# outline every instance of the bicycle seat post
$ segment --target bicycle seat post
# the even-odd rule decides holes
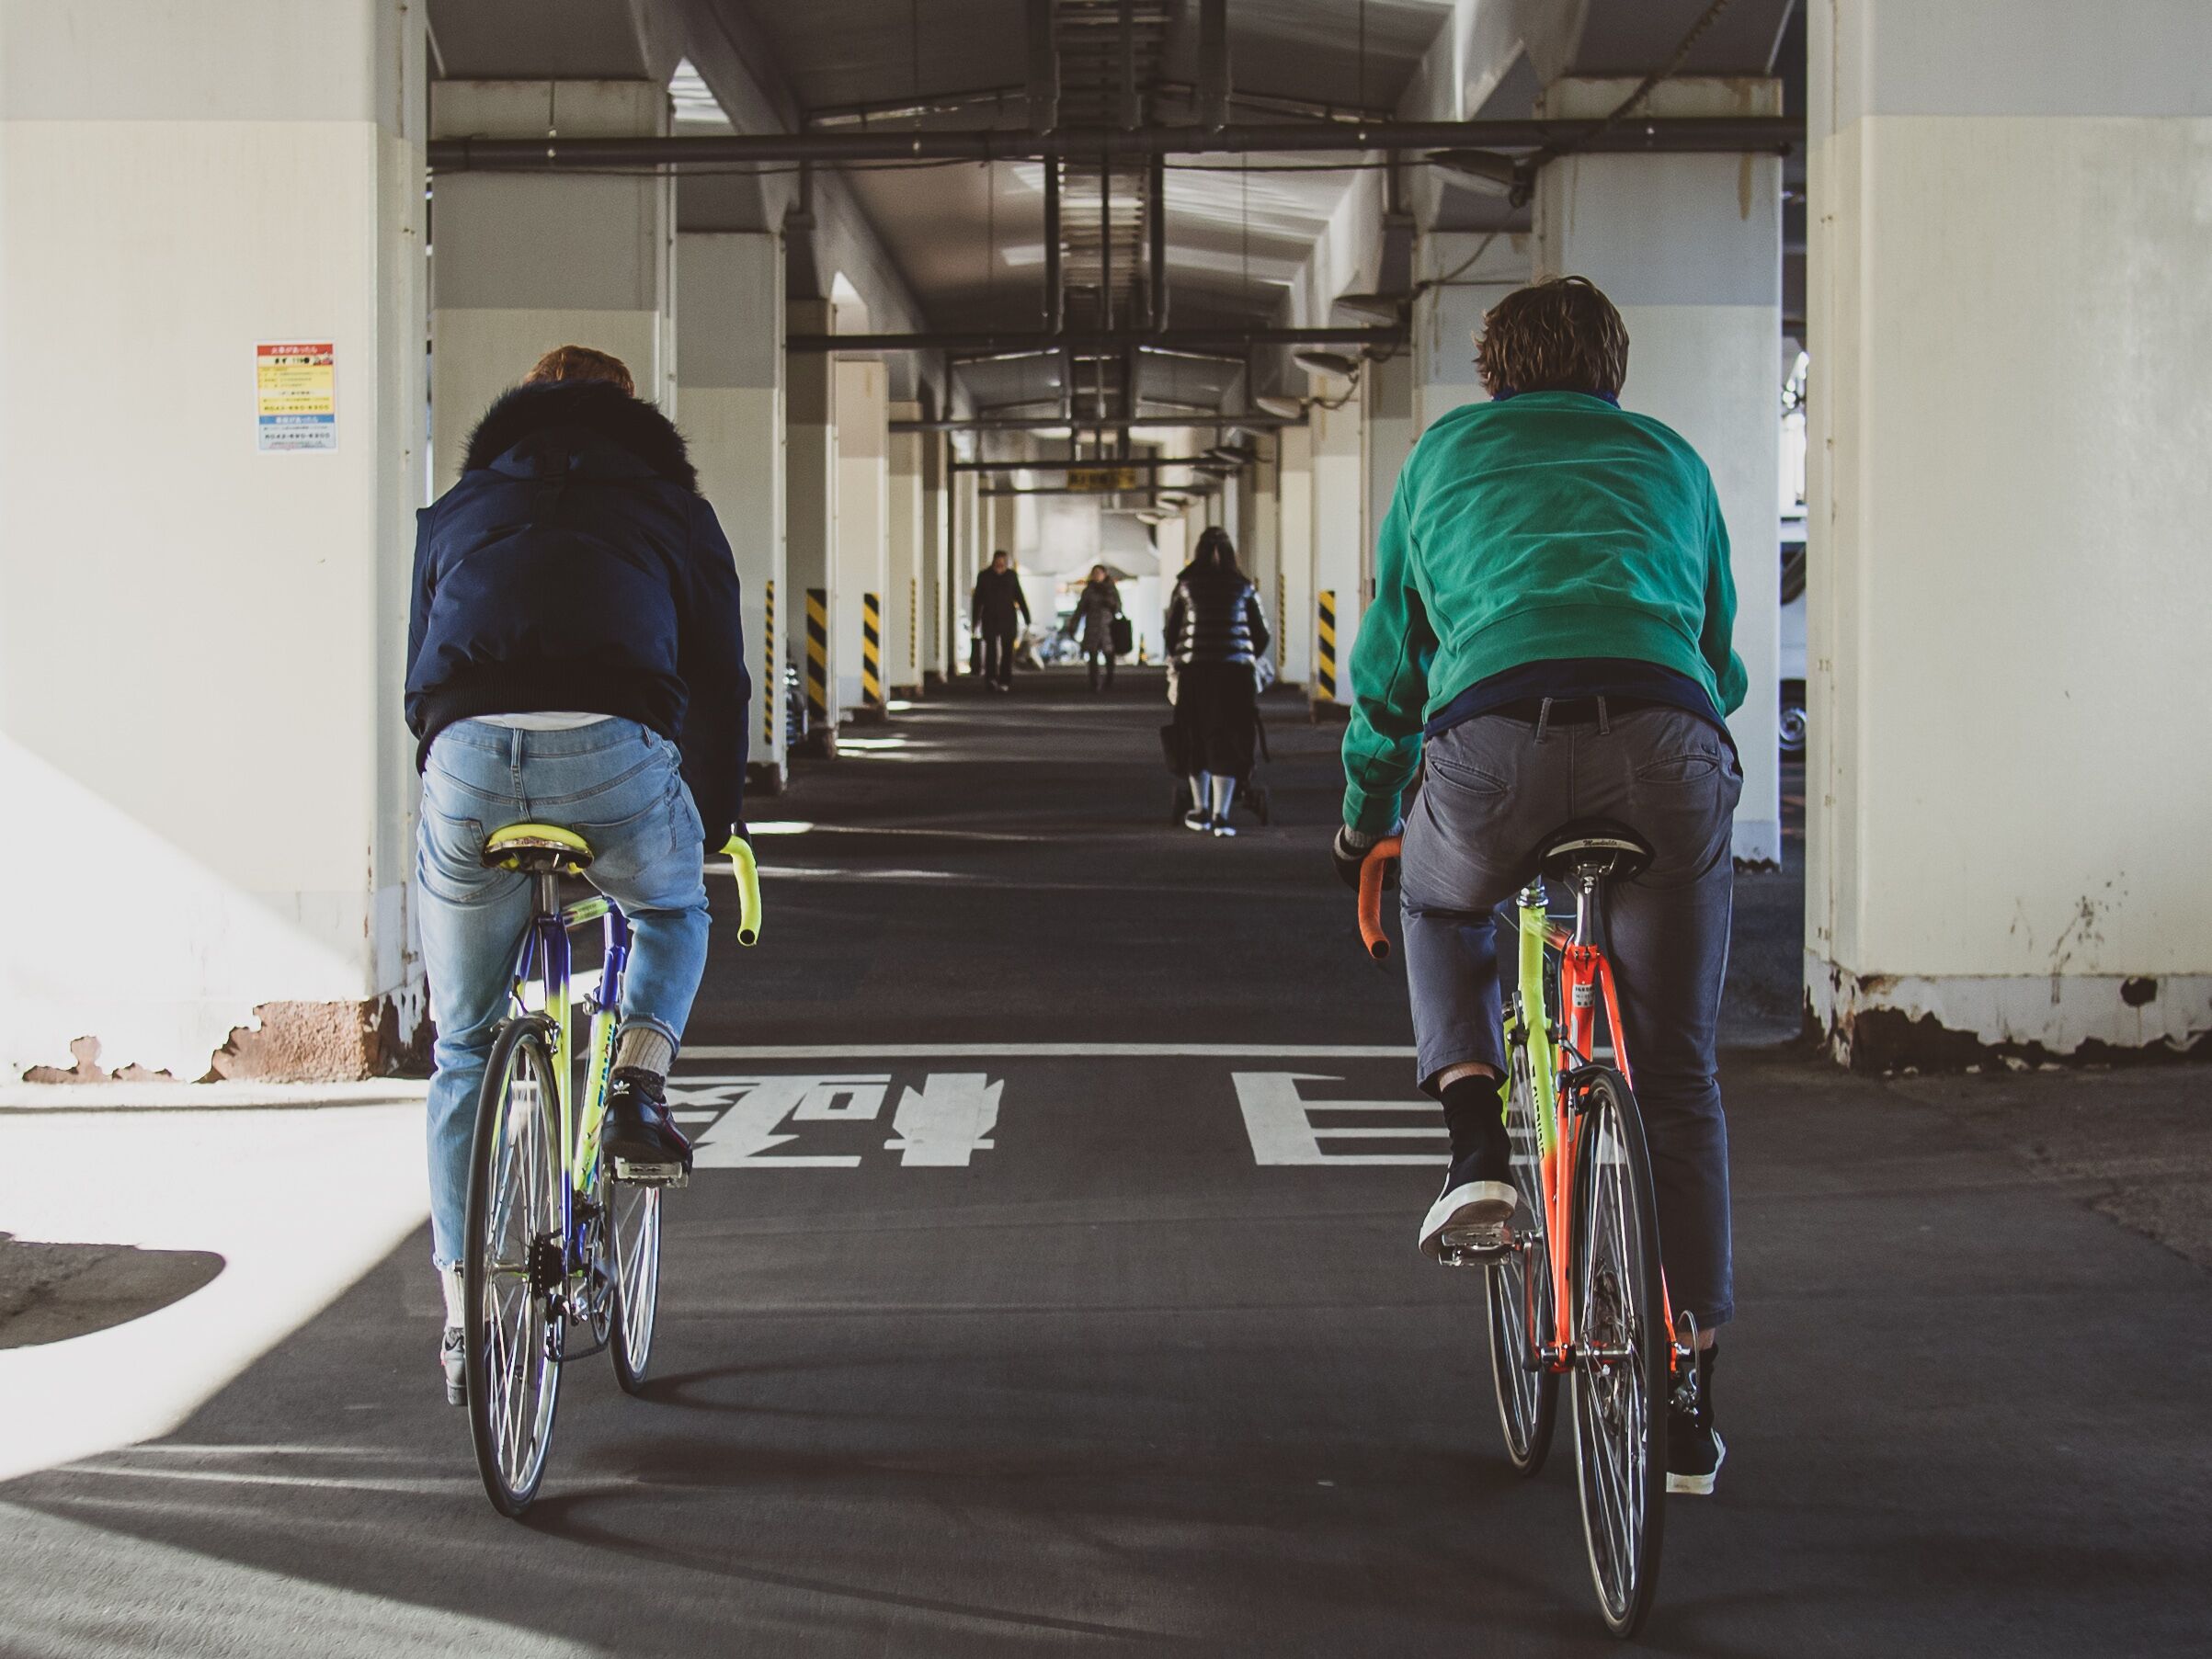
[[[1603,872],[1586,862],[1578,868],[1576,884],[1576,915],[1573,938],[1577,945],[1585,945],[1591,943],[1590,927],[1595,894]]]

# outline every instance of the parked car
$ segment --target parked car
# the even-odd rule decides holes
[[[1806,684],[1807,675],[1807,541],[1804,517],[1797,516],[1783,519],[1780,547],[1781,569],[1781,604],[1779,631],[1779,751],[1784,760],[1803,760],[1807,744]]]

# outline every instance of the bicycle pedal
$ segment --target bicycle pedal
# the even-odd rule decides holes
[[[614,1163],[616,1180],[633,1185],[680,1188],[688,1185],[690,1172],[679,1163],[657,1163],[635,1162],[617,1158]]]
[[[1442,1265],[1454,1267],[1488,1267],[1504,1259],[1510,1250],[1510,1242],[1503,1225],[1448,1228],[1441,1234],[1439,1259]]]

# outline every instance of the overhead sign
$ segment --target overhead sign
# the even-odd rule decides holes
[[[1140,469],[1129,467],[1095,467],[1073,469],[1066,474],[1067,488],[1074,491],[1090,493],[1110,493],[1142,489]]]
[[[257,449],[265,453],[336,449],[335,402],[335,347],[331,342],[263,342],[256,346]]]

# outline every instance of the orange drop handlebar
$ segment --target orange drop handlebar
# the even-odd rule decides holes
[[[1358,894],[1358,915],[1361,936],[1372,958],[1378,963],[1388,960],[1392,947],[1382,923],[1382,897],[1387,864],[1400,856],[1401,837],[1392,836],[1378,841],[1365,855],[1362,864]]]

